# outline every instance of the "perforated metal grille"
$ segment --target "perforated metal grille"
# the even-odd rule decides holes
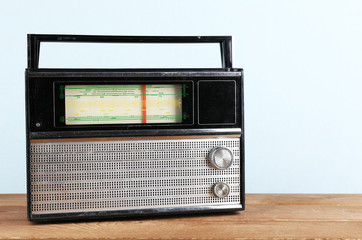
[[[31,207],[33,214],[79,212],[172,207],[183,207],[201,205],[224,205],[240,203],[240,147],[238,138],[213,138],[209,139],[170,140],[118,141],[84,142],[31,143],[30,154]],[[213,169],[208,162],[207,155],[210,150],[217,145],[229,148],[233,153],[235,159],[232,166],[226,170]],[[230,185],[231,189],[230,195],[225,198],[217,198],[212,194],[211,187],[218,182],[224,182]]]

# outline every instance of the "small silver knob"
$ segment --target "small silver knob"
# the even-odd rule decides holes
[[[230,191],[230,188],[228,184],[221,182],[214,184],[213,186],[213,191],[214,195],[220,198],[223,198],[229,195]]]
[[[216,147],[212,149],[211,150],[208,155],[208,158],[212,166],[213,166],[218,169],[223,170],[227,169],[228,168],[232,165],[234,158],[232,153],[228,148],[222,147]]]

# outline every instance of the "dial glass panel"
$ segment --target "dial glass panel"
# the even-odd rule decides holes
[[[82,125],[113,124],[141,124],[164,123],[182,123],[184,117],[182,114],[182,100],[185,94],[185,85],[181,84],[159,84],[155,85],[64,85],[65,114],[65,125]]]

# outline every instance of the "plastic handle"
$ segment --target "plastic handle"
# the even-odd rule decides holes
[[[48,35],[28,34],[28,68],[38,69],[39,65],[39,61],[40,45],[41,42],[82,42],[105,43],[219,43],[220,45],[221,54],[222,68],[232,68],[232,36],[109,36],[87,35]]]

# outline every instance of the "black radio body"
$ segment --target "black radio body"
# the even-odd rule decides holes
[[[112,36],[46,35],[28,35],[28,67],[26,74],[27,184],[28,218],[33,221],[66,220],[186,213],[238,211],[244,209],[244,126],[243,103],[243,76],[242,69],[231,68],[231,37],[146,37]],[[38,69],[40,42],[64,42],[139,43],[201,43],[220,42],[223,68],[212,69]]]

